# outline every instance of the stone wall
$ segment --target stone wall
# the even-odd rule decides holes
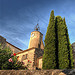
[[[42,39],[41,41],[41,49],[45,50],[44,49],[44,45]]]
[[[75,69],[67,70],[60,70],[56,69],[56,70],[51,69],[49,70],[30,70],[32,71],[28,70],[0,70],[0,75],[75,75]]]
[[[44,52],[44,50],[36,48],[35,53],[35,65],[38,69],[39,67],[39,61],[38,58],[42,56],[43,56]],[[43,61],[40,62],[41,64],[42,62]],[[42,69],[42,66],[41,67]]]
[[[16,52],[24,51],[18,48],[6,41],[6,39],[4,37],[0,36],[0,40],[1,48],[9,47],[11,49],[13,53],[18,53]]]
[[[27,65],[28,64],[28,60],[30,60],[32,63],[30,63],[30,69],[36,69],[36,67],[39,68],[39,62],[37,62],[37,59],[41,56],[43,56],[44,51],[40,49],[34,48],[34,47],[17,53],[17,56],[18,56],[18,61],[22,61],[25,62],[25,65]],[[23,57],[25,58],[27,54],[27,58],[26,59],[23,59]],[[40,63],[42,63],[42,60],[40,59],[39,60],[41,60]],[[40,66],[42,68],[42,64]],[[25,57],[24,56],[25,56]]]
[[[30,36],[29,47],[27,48],[33,48],[31,47],[40,48],[40,46],[43,50],[44,46],[42,41],[43,37],[43,34],[41,32],[37,31],[33,31],[32,33],[31,31],[31,37]],[[33,35],[34,33],[34,36],[32,36]]]
[[[5,48],[6,44],[6,39],[4,37],[0,36],[0,44],[2,45],[1,48]]]
[[[29,64],[30,64],[29,69],[34,69],[34,56],[35,48],[31,48],[26,50],[25,50],[21,52],[17,53],[17,56],[19,56],[18,61],[23,61],[25,64],[26,66],[28,63],[28,60],[32,62],[30,63]],[[25,59],[23,59],[23,56],[26,55],[27,53],[27,58]],[[24,58],[25,58],[25,57],[24,56]]]
[[[38,68],[42,69],[42,63],[43,65],[42,58],[44,56],[41,56],[41,57],[37,59],[38,64]]]
[[[36,47],[35,53],[37,56],[38,59],[41,55],[42,57],[44,53],[44,50],[37,48]]]
[[[6,41],[6,46],[10,48],[11,49],[13,53],[15,53],[23,51],[24,50],[22,50],[18,48]]]

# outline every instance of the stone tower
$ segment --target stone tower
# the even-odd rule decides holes
[[[35,28],[35,31],[31,32],[30,40],[29,44],[29,48],[35,47],[36,48],[44,49],[44,45],[42,40],[43,38],[43,34],[37,30],[39,30],[39,28],[38,23]]]

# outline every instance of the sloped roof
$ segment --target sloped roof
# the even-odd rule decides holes
[[[7,43],[16,48],[21,51],[24,51],[19,48],[13,45],[6,41],[6,43]]]
[[[16,53],[17,54],[18,54],[29,51],[30,50],[35,49],[35,47],[31,47],[33,48],[30,48],[26,50],[24,50],[20,52]]]

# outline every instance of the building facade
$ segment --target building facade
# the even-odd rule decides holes
[[[28,68],[31,69],[42,69],[42,59],[44,52],[44,45],[42,39],[43,41],[43,34],[37,30],[36,30],[32,32],[31,32],[29,44],[29,46],[27,50],[22,50],[18,48],[6,41],[6,39],[4,37],[0,36],[0,43],[2,46],[2,48],[8,47],[13,51],[11,52],[16,53],[16,55],[18,58],[17,57],[18,61],[23,61],[25,64],[24,65],[30,64]],[[74,66],[75,69],[75,43],[72,44],[73,52]]]
[[[3,48],[8,47],[12,50],[13,53],[16,53],[16,55],[18,58],[17,57],[18,61],[23,61],[25,64],[24,65],[30,64],[28,68],[31,69],[42,69],[42,57],[44,53],[44,45],[42,40],[43,38],[43,34],[41,32],[34,30],[36,31],[31,32],[30,39],[29,46],[27,50],[22,50],[18,48],[6,41],[6,39],[1,36],[0,37],[0,43],[1,43]]]
[[[38,68],[42,69],[42,58],[44,51],[44,45],[42,40],[43,38],[43,34],[41,32],[37,31],[32,31],[34,32],[31,32],[30,40],[28,49],[17,53],[18,59],[20,61],[26,62],[25,63],[26,66],[28,63],[30,64],[29,68],[30,69],[38,69],[36,68],[40,69]],[[31,62],[32,63],[29,63],[28,60]]]
[[[6,39],[4,37],[0,36],[0,43],[2,46],[1,47],[3,48],[8,47],[13,51],[11,52],[15,53],[19,52],[24,51],[20,49],[6,41]]]

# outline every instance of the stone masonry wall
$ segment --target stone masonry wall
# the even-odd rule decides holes
[[[11,49],[13,53],[21,52],[22,50],[9,43],[7,42],[6,41],[6,46],[10,48]]]
[[[38,59],[41,55],[42,57],[44,53],[44,50],[40,49],[37,49],[36,47],[35,54],[35,65],[38,69],[39,67]]]
[[[42,58],[41,58],[37,60],[38,64],[38,68],[42,69],[42,63],[43,65],[42,60]]]
[[[57,69],[55,70],[51,69],[49,70],[0,70],[0,75],[75,75],[75,69],[67,70],[61,70]]]
[[[0,44],[2,45],[1,48],[5,48],[6,44],[6,39],[4,37],[0,36]]]
[[[34,56],[35,48],[32,49],[27,51],[26,50],[19,54],[16,55],[19,56],[18,62],[19,61],[23,61],[25,64],[26,66],[28,63],[28,60],[32,62],[30,63],[29,64],[30,64],[29,69],[33,69],[34,67]],[[27,59],[22,60],[24,54],[25,56],[27,53]]]
[[[35,53],[38,59],[41,55],[42,57],[44,53],[44,50],[36,48]]]
[[[22,50],[18,48],[6,41],[6,39],[4,37],[0,36],[0,40],[1,48],[9,47],[13,53],[16,53],[22,51]]]

